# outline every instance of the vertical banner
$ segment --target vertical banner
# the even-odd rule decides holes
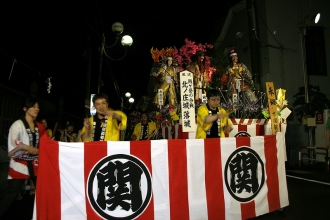
[[[207,99],[206,94],[202,94],[202,103],[205,104],[207,103]]]
[[[162,89],[158,89],[158,95],[157,93],[158,97],[158,104],[160,107],[164,105],[163,100],[163,90]]]
[[[269,110],[271,121],[272,130],[272,134],[275,134],[280,131],[277,109],[277,104],[275,95],[275,91],[273,82],[266,82],[266,90],[268,101]]]
[[[195,109],[194,96],[193,75],[191,72],[187,71],[184,71],[180,72],[180,86],[181,106],[181,113],[182,127],[182,131],[185,132],[195,131]]]

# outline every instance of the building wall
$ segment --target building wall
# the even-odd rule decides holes
[[[260,47],[260,72],[262,88],[265,89],[265,82],[270,81],[274,82],[275,88],[283,88],[287,90],[287,98],[289,102],[289,107],[292,107],[293,95],[297,93],[299,87],[304,86],[304,76],[302,66],[301,43],[298,25],[300,20],[302,20],[308,15],[312,15],[321,12],[321,19],[319,23],[312,26],[320,26],[325,28],[326,51],[328,55],[330,51],[330,44],[328,39],[330,39],[329,27],[330,23],[330,15],[326,14],[326,10],[330,5],[330,1],[326,0],[316,0],[312,1],[308,0],[288,1],[284,0],[272,1],[257,0],[255,16],[258,30],[257,35]],[[234,6],[227,16],[232,18],[226,20],[227,26],[225,33],[221,33],[222,37],[215,42],[216,54],[223,53],[227,47],[234,47],[238,53],[240,61],[244,63],[249,67],[251,66],[250,52],[248,31],[247,14],[246,8],[241,6],[246,4],[244,0],[237,4],[241,7]],[[328,88],[330,81],[329,73],[328,76],[310,76],[309,79],[310,84],[320,86],[321,92],[326,93],[330,99],[330,91]],[[328,72],[330,68],[330,55],[326,56]],[[243,38],[236,38],[236,32],[243,32]]]
[[[257,37],[260,48],[260,68],[261,90],[265,93],[265,82],[274,82],[275,89],[281,88],[286,90],[286,98],[289,103],[289,108],[293,108],[292,104],[295,99],[293,96],[299,91],[298,88],[304,86],[304,81],[302,51],[299,30],[299,23],[304,20],[307,15],[311,16],[319,12],[321,13],[321,18],[318,24],[309,24],[325,28],[324,34],[326,51],[327,71],[330,72],[330,35],[329,31],[330,19],[329,9],[330,5],[330,0],[302,0],[294,1],[280,0],[274,1],[254,0],[256,8],[255,15],[257,31]],[[238,53],[240,61],[251,67],[249,40],[248,34],[244,34],[243,38],[235,38],[236,31],[248,32],[248,20],[245,0],[235,5],[228,15],[225,26],[215,44],[216,50],[223,52],[226,47],[233,46]],[[287,147],[291,147],[296,148],[300,146],[306,146],[308,142],[307,138],[308,134],[303,126],[298,121],[288,121],[286,136]],[[330,89],[328,88],[330,84],[330,73],[326,76],[308,76],[309,84],[316,86],[320,86],[321,92],[325,94],[330,98]],[[322,139],[325,130],[320,127],[315,130],[317,139]],[[316,140],[316,145],[324,143]],[[320,131],[321,135],[316,134]]]
[[[322,12],[320,23],[316,24],[309,24],[312,26],[320,26],[325,28],[326,51],[330,52],[329,42],[326,41],[329,39],[329,32],[327,31],[329,24],[329,17],[326,13],[322,13],[324,7],[325,8],[330,7],[330,1],[320,0],[311,1],[307,0],[291,1],[280,0],[278,1],[267,1],[266,8],[266,23],[269,30],[267,34],[267,40],[271,46],[272,45],[283,47],[283,50],[271,48],[269,48],[269,60],[270,66],[269,71],[263,77],[262,81],[273,81],[276,87],[285,88],[288,94],[287,98],[289,102],[289,106],[291,106],[294,99],[293,95],[297,93],[299,87],[304,86],[304,77],[303,70],[302,51],[299,30],[299,22],[305,19],[306,15],[312,15],[318,12]],[[326,93],[330,98],[330,92],[327,88],[330,82],[329,76],[310,76],[309,79],[310,84],[320,86],[321,92]],[[327,58],[328,70],[330,65],[329,55]],[[263,25],[259,21],[260,26]]]

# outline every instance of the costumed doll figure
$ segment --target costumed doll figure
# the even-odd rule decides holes
[[[227,66],[226,70],[226,74],[228,77],[228,81],[227,86],[228,92],[227,92],[229,100],[233,103],[236,104],[238,103],[238,100],[242,100],[244,102],[249,102],[246,104],[252,104],[257,102],[257,99],[253,91],[254,85],[251,74],[247,67],[242,63],[240,63],[238,57],[237,53],[233,50],[231,50],[230,53],[231,63]]]
[[[173,58],[169,56],[165,58],[165,64],[162,64],[157,73],[161,75],[161,82],[159,88],[163,90],[163,102],[165,106],[165,101],[167,100],[169,105],[172,105],[176,106],[178,102],[177,101],[176,87],[178,82],[177,72],[177,68],[172,65],[173,63]],[[157,93],[152,102],[158,105],[159,103],[159,98]]]
[[[186,69],[194,74],[194,80],[195,96],[195,100],[199,100],[200,98],[202,101],[202,94],[205,94],[206,85],[206,81],[205,77],[206,73],[205,64],[205,56],[203,52],[199,51],[191,57],[192,61],[187,67]]]

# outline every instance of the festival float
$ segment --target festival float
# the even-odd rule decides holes
[[[212,64],[212,59],[206,55],[205,51],[213,46],[206,44],[197,44],[186,39],[186,45],[178,50],[174,47],[163,49],[151,49],[154,62],[150,74],[151,79],[148,86],[148,95],[143,97],[138,104],[138,110],[149,112],[149,119],[157,122],[159,127],[152,136],[152,140],[130,141],[98,141],[87,143],[58,142],[45,137],[40,140],[38,183],[36,198],[35,219],[210,219],[248,219],[281,209],[289,205],[285,171],[285,140],[286,118],[289,113],[285,96],[285,89],[275,89],[272,82],[266,82],[266,93],[255,91],[250,101],[239,93],[248,89],[243,78],[236,80],[243,87],[227,87],[235,81],[224,75],[223,68]],[[219,89],[222,95],[221,107],[226,109],[235,127],[226,138],[217,138],[195,139],[196,127],[196,110],[206,102],[205,91],[211,88]],[[140,118],[137,110],[130,117],[134,119]],[[240,69],[232,68],[233,73],[239,73]],[[243,89],[236,93],[232,88]]]
[[[210,44],[198,44],[186,38],[185,43],[179,50],[175,47],[171,47],[159,49],[152,47],[150,50],[153,61],[153,65],[150,72],[150,78],[148,86],[148,95],[143,97],[137,106],[138,109],[149,112],[149,119],[157,122],[160,127],[160,136],[155,135],[154,137],[162,137],[165,139],[195,139],[196,117],[198,107],[206,103],[206,92],[208,89],[215,88],[221,92],[221,107],[226,110],[233,124],[233,131],[226,135],[227,137],[246,136],[259,136],[276,133],[276,131],[286,132],[286,118],[290,115],[291,111],[287,108],[288,103],[285,97],[286,90],[281,88],[275,89],[273,84],[266,92],[251,90],[254,97],[244,96],[244,89],[236,85],[245,83],[241,79],[234,81],[227,72],[233,71],[239,74],[240,69],[229,68],[228,62],[229,58],[224,56],[217,60],[213,59],[207,55],[209,50],[214,47]],[[173,83],[173,90],[172,94],[175,94],[176,100],[168,101],[169,92],[161,88],[162,77]],[[185,125],[183,111],[182,112],[183,105],[190,105],[189,114],[186,112],[192,120],[189,130]],[[188,91],[183,82],[181,73],[192,73],[192,83]],[[172,61],[172,69],[176,77],[169,76],[166,63],[169,56]],[[182,100],[189,95],[188,103]],[[272,122],[278,130],[273,131]],[[269,106],[273,106],[273,111],[272,113]],[[231,53],[237,55],[233,49]],[[183,90],[189,93],[182,94]],[[139,112],[133,112],[136,116]],[[158,73],[163,71],[163,75]],[[244,64],[244,68],[248,69]]]

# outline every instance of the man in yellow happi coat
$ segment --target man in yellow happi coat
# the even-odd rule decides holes
[[[131,140],[138,140],[136,141],[143,140],[147,140],[154,139],[153,136],[156,136],[155,131],[157,128],[156,123],[154,122],[148,122],[148,117],[147,113],[143,112],[141,115],[141,122],[135,125],[135,127],[133,133],[131,137]]]
[[[127,123],[127,116],[122,111],[114,110],[108,107],[109,102],[107,94],[100,93],[93,96],[93,103],[97,113],[89,118],[84,118],[84,126],[81,132],[81,139],[83,142],[102,141],[120,141],[120,130],[125,130]]]
[[[207,104],[199,107],[197,115],[198,124],[197,129],[196,135],[196,139],[215,138],[221,138],[225,137],[225,133],[230,133],[232,130],[232,123],[228,116],[227,112],[222,108],[220,108],[220,91],[216,89],[212,89],[207,91],[206,95],[207,97]]]

